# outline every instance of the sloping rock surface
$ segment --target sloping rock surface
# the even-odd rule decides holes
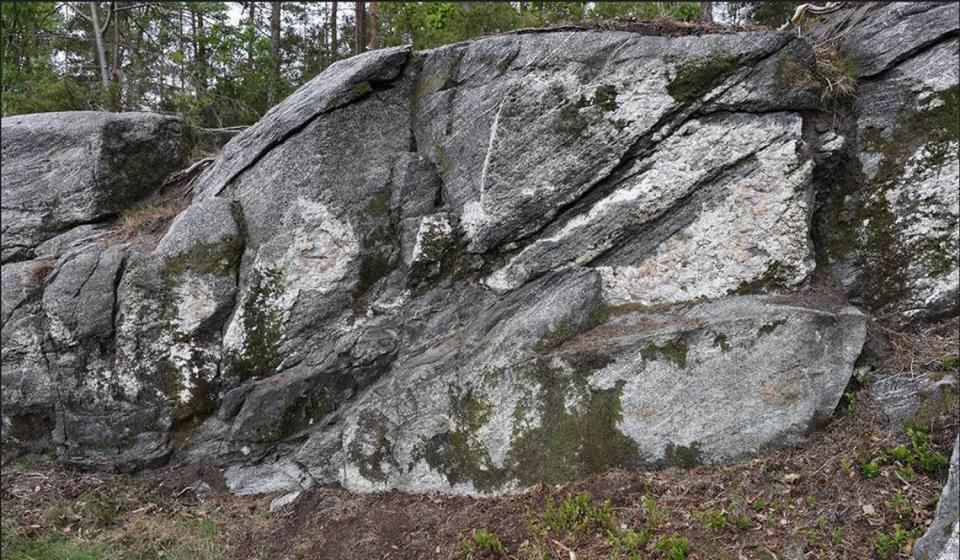
[[[2,213],[2,262],[35,257],[35,248],[43,242],[78,225],[99,221],[128,207],[158,186],[165,177],[183,163],[183,125],[179,118],[146,113],[65,112],[16,116],[2,119]]]
[[[131,470],[170,461],[190,461],[225,466],[228,485],[238,494],[291,491],[321,482],[366,491],[392,488],[478,493],[511,491],[539,482],[559,483],[614,466],[642,468],[724,462],[797,441],[832,415],[864,342],[866,316],[837,297],[807,298],[824,221],[819,165],[836,157],[858,163],[868,158],[836,147],[858,145],[850,135],[816,129],[819,93],[811,47],[790,33],[758,32],[665,38],[618,32],[555,32],[491,37],[417,53],[401,46],[339,61],[229,143],[194,185],[195,198],[151,252],[93,237],[90,223],[117,210],[102,204],[80,218],[60,217],[51,228],[3,230],[3,438],[5,455],[53,448],[63,462],[82,468]],[[38,155],[5,139],[28,136],[37,117],[4,119],[4,177],[16,171],[24,201],[50,177],[28,170]],[[878,55],[878,84],[902,71],[928,80],[921,57],[949,44],[949,33],[911,24],[905,34],[941,33],[918,48]],[[859,278],[845,284],[855,296],[864,260],[854,240],[830,264]],[[166,169],[131,147],[112,166]],[[910,319],[941,312],[938,293],[923,295]],[[56,172],[91,164],[86,152],[63,152]],[[900,167],[888,177],[903,190],[923,186]],[[928,215],[903,204],[904,227]],[[166,146],[165,127],[144,135],[156,146]],[[930,270],[902,266],[902,274],[919,279]],[[924,190],[943,190],[939,173]],[[106,130],[107,144],[127,136]],[[88,132],[65,136],[75,144]]]

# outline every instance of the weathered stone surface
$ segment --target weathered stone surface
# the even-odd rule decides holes
[[[878,129],[876,146],[861,142],[873,133],[825,129],[816,117],[819,87],[810,45],[789,33],[765,32],[678,37],[556,32],[490,37],[419,53],[403,48],[379,50],[336,63],[230,142],[194,185],[195,198],[152,250],[116,242],[97,225],[71,219],[26,243],[4,235],[3,302],[3,450],[56,448],[62,461],[83,468],[135,469],[172,460],[216,464],[234,493],[297,492],[319,482],[362,491],[392,489],[473,493],[512,491],[540,482],[557,483],[608,468],[722,463],[791,443],[830,418],[863,344],[865,316],[851,308],[811,309],[779,293],[803,289],[814,268],[815,250],[832,238],[812,228],[815,188],[823,189],[824,162],[852,161],[869,181],[881,176],[885,203],[907,250],[944,233],[956,213],[941,180],[955,165],[940,127],[902,148],[892,142],[905,115],[949,111],[956,44],[948,37],[883,58],[886,69],[867,84],[859,123]],[[890,313],[940,314],[951,279],[921,264],[900,265],[910,296],[895,300]],[[867,294],[863,228],[856,226],[853,241],[832,257],[851,294]],[[869,198],[862,179],[840,195],[839,215]]]
[[[431,359],[428,366],[398,368],[397,374],[373,386],[331,431],[342,432],[343,452],[332,456],[344,464],[331,470],[325,463],[329,445],[323,432],[305,445],[297,459],[319,480],[334,472],[345,487],[365,491],[396,488],[418,491],[440,488],[466,493],[511,490],[538,482],[559,483],[618,465],[643,467],[721,462],[801,439],[809,427],[830,417],[846,384],[865,335],[864,316],[852,308],[829,312],[783,306],[752,298],[738,299],[657,313],[612,308],[599,310],[612,318],[581,335],[563,340],[577,330],[573,321],[559,319],[561,325],[539,341],[506,352],[506,358],[492,362],[483,352],[454,369]],[[576,283],[553,290],[557,302],[583,290]],[[536,316],[537,310],[519,309],[524,317]],[[488,348],[504,350],[503,341]]]
[[[958,436],[951,458],[949,476],[947,482],[942,491],[933,521],[924,535],[916,543],[913,549],[914,560],[953,560],[960,551],[960,436]]]
[[[956,377],[948,374],[936,380],[923,377],[910,377],[906,375],[892,375],[880,376],[870,385],[870,398],[887,416],[890,421],[899,429],[905,428],[908,422],[917,422],[923,425],[934,426],[948,425],[956,413],[955,407],[956,403],[957,383]]]
[[[170,172],[183,163],[182,137],[184,128],[179,118],[144,113],[69,112],[14,116],[2,118],[2,209],[3,261],[31,258],[37,245],[77,225],[102,220],[122,210],[157,187]]]
[[[960,180],[960,108],[960,17],[957,4],[893,3],[875,11],[845,36],[845,44],[870,80],[862,80],[856,97],[856,147],[851,149],[850,170],[835,172],[822,229],[827,259],[855,302],[861,303],[892,324],[914,322],[957,312],[960,277],[958,227],[960,220],[960,195],[956,186]]]
[[[876,11],[845,34],[844,49],[858,66],[862,77],[874,76],[920,52],[944,38],[955,34],[960,21],[960,8],[954,2],[892,2],[887,6]]]

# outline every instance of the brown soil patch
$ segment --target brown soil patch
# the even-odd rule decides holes
[[[295,503],[276,513],[269,513],[270,497],[232,497],[226,491],[218,468],[185,466],[162,469],[137,476],[71,473],[47,465],[11,464],[2,473],[4,543],[63,541],[78,546],[106,546],[97,558],[115,558],[360,559],[493,558],[498,556],[464,552],[460,541],[478,528],[495,534],[507,550],[507,558],[568,558],[571,550],[579,560],[627,557],[598,525],[578,533],[553,530],[544,514],[549,504],[578,493],[588,493],[596,506],[610,500],[609,518],[623,530],[646,531],[651,540],[640,549],[644,558],[667,558],[654,544],[666,536],[683,537],[691,544],[687,559],[806,557],[823,559],[897,557],[896,551],[878,557],[877,541],[901,528],[909,534],[903,552],[928,524],[947,469],[927,474],[918,470],[914,480],[901,480],[895,460],[880,465],[877,476],[865,477],[859,463],[873,461],[898,443],[878,412],[858,405],[800,446],[730,466],[647,472],[612,471],[562,488],[538,487],[519,495],[491,498],[400,493],[356,494],[328,487],[305,491]],[[949,454],[954,425],[932,436],[934,448]],[[211,489],[200,500],[192,489],[201,480]]]

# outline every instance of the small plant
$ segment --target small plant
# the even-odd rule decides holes
[[[907,464],[912,462],[912,454],[910,449],[903,445],[899,445],[891,450],[891,454],[894,460],[902,464]]]
[[[817,496],[813,494],[809,494],[804,497],[804,502],[806,506],[811,508],[816,506],[818,502]]]
[[[617,524],[612,514],[612,507],[608,499],[598,506],[592,505],[592,497],[586,493],[581,493],[574,496],[567,496],[559,505],[554,506],[552,499],[548,501],[543,517],[549,527],[557,533],[566,533],[585,534],[591,529],[598,529],[612,531],[617,529]]]
[[[893,533],[885,534],[881,533],[874,539],[874,545],[877,556],[882,559],[898,557],[899,553],[914,537],[914,532],[910,531],[904,530],[900,524],[893,524]]]
[[[691,549],[690,542],[686,538],[673,535],[667,535],[660,538],[656,545],[656,550],[663,552],[667,560],[685,560]]]
[[[837,527],[831,532],[830,539],[833,546],[839,546],[842,538],[841,528]]]
[[[754,512],[759,513],[763,512],[766,508],[766,504],[764,500],[760,498],[757,498],[752,501],[750,505]]]
[[[908,429],[907,432],[914,452],[919,459],[919,464],[922,471],[928,473],[933,473],[949,462],[946,456],[930,447],[927,435],[924,431],[917,429]]]
[[[909,512],[910,508],[910,504],[899,489],[892,497],[885,502],[886,508],[897,513]]]
[[[909,483],[914,481],[916,479],[916,475],[915,471],[911,465],[905,465],[896,469],[895,470],[896,475],[905,482]]]
[[[950,370],[957,369],[958,365],[958,356],[954,355],[945,355],[940,358],[941,365],[943,370]]]
[[[843,471],[849,475],[853,469],[853,462],[848,459],[840,459],[840,466]]]
[[[745,531],[749,529],[750,525],[749,521],[747,517],[740,515],[742,516],[737,516],[734,520],[736,528],[741,531]]]
[[[630,558],[639,558],[641,551],[650,540],[651,537],[648,531],[644,530],[637,531],[632,528],[628,528],[618,534],[613,531],[608,531],[607,536],[617,554],[625,554]]]
[[[840,52],[835,42],[820,44],[815,50],[815,54],[818,76],[822,84],[821,97],[822,102],[832,101],[837,102],[848,100],[855,97],[860,70],[857,64],[849,57]]]
[[[726,517],[723,512],[712,509],[707,509],[702,512],[695,514],[706,527],[718,532],[722,531],[726,525]]]
[[[880,465],[877,463],[872,461],[868,461],[865,459],[861,459],[860,464],[861,472],[864,477],[869,479],[874,478],[879,475],[880,471]]]
[[[492,555],[499,558],[507,557],[507,550],[497,535],[484,529],[474,529],[470,535],[462,538],[460,544],[461,551],[471,557],[475,554]]]
[[[649,525],[657,525],[665,516],[664,510],[658,507],[655,502],[651,497],[644,495],[641,500],[646,514],[646,518]]]

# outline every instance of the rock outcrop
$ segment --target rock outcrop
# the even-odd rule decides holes
[[[667,38],[620,32],[550,32],[490,37],[418,53],[404,47],[379,50],[336,63],[235,138],[195,183],[193,200],[152,251],[88,236],[101,220],[157,185],[174,160],[132,146],[109,157],[116,181],[105,181],[104,163],[83,188],[92,202],[82,216],[63,215],[61,200],[33,199],[58,173],[91,165],[87,151],[62,152],[48,175],[31,171],[43,157],[13,140],[75,115],[4,118],[3,453],[53,449],[62,461],[81,468],[131,470],[175,460],[221,465],[233,492],[295,491],[312,484],[339,484],[354,490],[400,489],[484,493],[562,482],[615,466],[642,468],[724,462],[798,441],[832,415],[864,343],[866,316],[843,297],[808,290],[817,265],[837,273],[855,302],[894,321],[915,321],[949,312],[958,274],[955,259],[934,270],[925,261],[889,261],[910,297],[873,298],[869,227],[833,228],[868,202],[878,173],[862,172],[855,185],[829,183],[822,170],[886,164],[883,187],[898,250],[915,252],[933,230],[956,242],[956,196],[945,185],[956,172],[956,128],[909,140],[910,149],[864,143],[875,128],[880,142],[891,142],[908,111],[956,111],[956,73],[940,72],[943,56],[956,66],[956,27],[919,26],[914,20],[940,8],[882,8],[869,17],[890,19],[915,44],[864,54],[864,92],[885,84],[917,94],[875,109],[885,128],[863,107],[846,130],[825,130],[812,47],[788,32],[748,32]],[[16,213],[9,237],[5,218],[30,203],[52,208],[38,226]],[[176,125],[139,129],[138,141],[165,147]],[[135,144],[123,128],[103,127],[102,145]],[[81,144],[88,132],[61,127],[67,145]],[[131,181],[120,199],[97,197]],[[17,185],[8,211],[7,168]]]
[[[917,560],[953,560],[960,552],[960,437],[958,437],[951,457],[949,475],[938,502],[934,519],[924,535],[917,542],[913,550],[913,557]]]

